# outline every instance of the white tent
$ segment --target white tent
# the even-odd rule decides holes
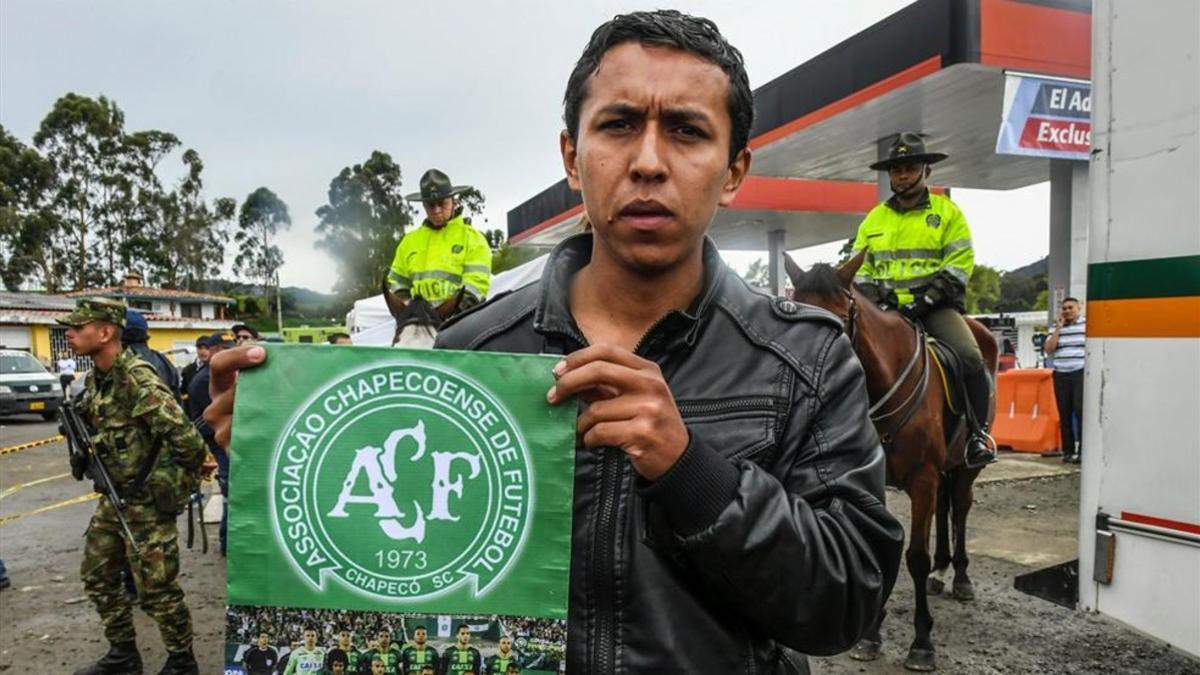
[[[390,345],[394,331],[394,325],[382,294],[356,301],[351,311],[347,314],[346,325],[354,344],[379,345]],[[540,279],[548,254],[496,275],[492,279],[489,295],[493,297],[501,293],[520,288]]]

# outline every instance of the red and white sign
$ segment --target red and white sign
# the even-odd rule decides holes
[[[1091,91],[1088,83],[1027,76],[1007,75],[1004,117],[997,140],[996,153],[1066,159],[1087,160],[1090,152],[1091,120]]]

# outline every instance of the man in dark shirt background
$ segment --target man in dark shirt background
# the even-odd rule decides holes
[[[218,483],[223,498],[222,515],[219,531],[220,551],[221,555],[226,555],[227,523],[227,510],[229,463],[228,454],[217,444],[212,428],[203,421],[203,411],[211,402],[209,387],[211,373],[207,362],[199,368],[189,384],[185,411],[200,432],[217,463],[217,473]],[[217,332],[207,339],[209,359],[225,349],[237,346],[236,338],[230,333]]]
[[[181,390],[186,399],[191,381],[201,367],[207,363],[209,356],[209,350],[208,346],[209,338],[208,334],[197,338],[195,342],[196,352],[196,356],[195,360],[184,367],[181,372]]]
[[[277,651],[269,645],[269,634],[263,630],[259,635],[256,643],[248,648],[243,654],[242,665],[247,675],[271,675],[276,672],[275,668],[280,663]]]

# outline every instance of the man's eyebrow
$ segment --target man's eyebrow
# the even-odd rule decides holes
[[[711,117],[705,111],[689,107],[671,107],[663,110],[660,115],[665,120],[672,123],[691,122],[711,122]],[[646,115],[646,108],[625,102],[615,102],[602,106],[597,114],[602,115],[620,117],[642,117]]]
[[[630,103],[614,102],[603,106],[598,112],[598,114],[605,115],[610,115],[620,117],[639,117],[645,115],[645,109],[634,105]]]
[[[677,108],[669,108],[663,111],[662,118],[668,122],[677,123],[684,123],[693,122],[707,123],[711,122],[710,116],[704,111],[693,108],[683,107]]]

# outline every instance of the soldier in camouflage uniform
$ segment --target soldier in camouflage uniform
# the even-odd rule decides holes
[[[136,647],[131,605],[121,586],[121,570],[128,560],[140,591],[141,608],[158,623],[169,656],[159,675],[198,674],[198,667],[192,653],[192,627],[190,613],[176,579],[179,569],[176,517],[197,485],[206,447],[152,366],[121,346],[121,333],[126,318],[124,303],[105,299],[82,299],[71,314],[57,321],[68,326],[67,337],[75,353],[92,357],[96,366],[87,375],[84,393],[79,407],[95,446],[127,506],[124,514],[140,552],[137,556],[123,537],[112,502],[102,498],[87,530],[81,574],[86,593],[97,608],[111,649],[99,662],[77,671],[76,675],[142,674],[142,661]]]

